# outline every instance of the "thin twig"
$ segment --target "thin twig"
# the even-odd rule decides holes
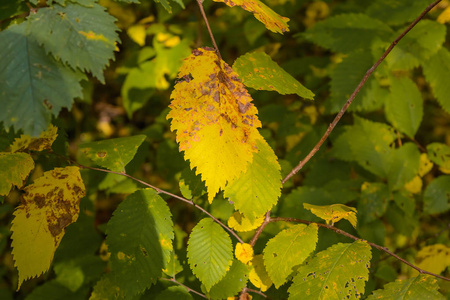
[[[265,218],[263,222],[257,230],[255,234],[251,240],[249,244],[250,244],[253,248],[256,243],[257,240],[264,229],[270,222],[271,218],[270,217],[270,211],[267,211]]]
[[[203,0],[197,0],[197,2],[204,20],[206,25],[212,42],[214,46],[216,52],[219,58],[222,60],[222,58],[219,49],[217,45],[213,34],[211,29],[206,15],[203,6]]]
[[[361,81],[350,96],[345,104],[330,125],[322,137],[319,141],[305,158],[299,162],[299,164],[294,168],[291,171],[282,181],[283,184],[299,171],[315,154],[319,150],[321,146],[328,137],[347,109],[366,82],[370,76],[375,70],[378,66],[386,57],[403,37],[427,14],[430,10],[438,4],[442,0],[437,0],[428,6],[402,33],[397,37],[383,54],[378,60],[366,73]]]
[[[266,296],[263,292],[257,290],[251,289],[245,287],[242,291],[241,294],[249,292],[258,294],[264,297],[265,298],[267,298],[267,294]]]
[[[229,232],[241,243],[245,242],[230,228],[224,224],[210,213],[206,210],[200,206],[199,206],[192,201],[172,193],[166,191],[156,187],[144,181],[130,175],[124,172],[119,172],[93,167],[83,165],[66,157],[54,152],[48,152],[65,159],[70,163],[78,165],[80,168],[93,170],[102,172],[115,174],[127,177],[133,180],[142,184],[143,185],[153,189],[159,194],[164,194],[193,206],[201,211],[207,215]]]
[[[317,226],[329,229],[337,233],[347,237],[351,239],[356,240],[367,242],[371,246],[388,254],[405,264],[413,268],[422,274],[427,274],[450,282],[450,278],[445,277],[440,275],[429,272],[418,267],[404,259],[392,252],[386,247],[384,247],[357,237],[346,232],[333,226],[325,224],[293,218],[275,217],[277,218],[271,218],[269,222],[276,222],[280,221],[289,222],[293,222],[307,224],[316,224]]]
[[[188,292],[191,292],[196,294],[206,299],[208,299],[209,298],[205,295],[197,291],[190,288],[176,280],[177,279],[171,278],[159,278],[162,280],[169,281],[177,284],[187,289]]]

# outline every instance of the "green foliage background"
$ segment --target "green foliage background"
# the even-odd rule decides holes
[[[196,2],[189,0],[166,1],[59,0],[2,1],[0,7],[0,151],[5,151],[21,133],[39,135],[51,122],[60,129],[51,152],[33,152],[36,167],[27,182],[31,182],[45,171],[68,164],[66,156],[84,165],[112,167],[88,160],[90,142],[140,135],[135,149],[114,161],[114,170],[126,172],[155,186],[190,199],[225,223],[233,213],[233,206],[223,198],[208,204],[203,185],[183,159],[166,117],[176,75],[182,61],[195,47],[212,46]],[[368,81],[326,143],[301,172],[284,184],[281,196],[271,215],[322,222],[303,207],[303,203],[326,205],[341,203],[358,209],[358,225],[356,229],[344,220],[335,226],[357,236],[385,247],[409,261],[418,264],[417,253],[426,246],[440,244],[449,246],[450,170],[450,59],[448,24],[435,21],[450,1],[443,1],[401,41]],[[77,222],[69,226],[47,275],[26,282],[17,293],[17,275],[11,255],[10,228],[13,210],[20,202],[20,190],[16,189],[0,200],[0,299],[91,299],[111,298],[144,299],[201,298],[157,277],[173,277],[193,289],[219,299],[240,290],[237,278],[247,278],[247,267],[235,260],[231,267],[222,262],[219,269],[235,271],[220,282],[224,288],[213,288],[219,279],[209,277],[201,284],[188,265],[188,235],[205,216],[199,210],[167,196],[138,192],[123,200],[143,186],[126,177],[84,169],[82,174],[87,190]],[[428,0],[325,1],[289,0],[268,0],[264,2],[281,15],[290,18],[290,31],[283,35],[271,33],[247,11],[206,0],[204,6],[223,58],[230,66],[239,57],[253,51],[263,51],[316,95],[314,102],[295,95],[249,89],[263,125],[260,131],[277,155],[284,177],[312,149],[368,69],[399,34],[429,4]],[[128,244],[131,252],[139,252],[137,241],[110,240],[108,233],[120,232],[130,224],[157,237],[161,230],[173,244],[174,253],[165,248],[159,254],[158,269],[137,274],[144,284],[126,284],[127,288],[115,295],[114,288],[135,272],[132,265],[123,266],[114,256],[122,244]],[[363,298],[387,284],[386,291],[404,289],[407,283],[394,281],[402,278],[431,290],[438,299],[435,283],[419,277],[408,267],[382,252],[373,249],[371,257],[364,248],[364,259],[371,262]],[[273,286],[265,293],[273,300],[302,295],[301,276],[306,276],[320,264],[317,257],[309,260],[309,264],[294,268],[293,281],[277,289]],[[314,255],[326,249],[321,255],[365,246],[321,227]],[[262,254],[267,242],[289,226],[282,221],[268,225],[254,246],[255,254]],[[449,265],[428,263],[424,269],[449,277]],[[440,292],[450,298],[450,282],[438,281]],[[428,172],[423,171],[424,153],[434,165]],[[144,224],[144,218],[151,218],[158,230]],[[148,202],[155,204],[151,211],[138,208]],[[239,234],[246,241],[250,240],[254,232]],[[144,246],[152,249],[154,241],[142,241]],[[172,213],[172,221],[158,218]],[[211,231],[224,231],[214,223]],[[370,297],[375,298],[383,292],[377,291]],[[139,237],[141,232],[129,232]]]

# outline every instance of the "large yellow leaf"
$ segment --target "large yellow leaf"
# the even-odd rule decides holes
[[[59,168],[46,172],[32,184],[26,187],[22,202],[14,213],[15,217],[12,223],[12,252],[19,275],[19,288],[23,281],[39,275],[48,270],[56,250],[65,232],[66,227],[77,220],[79,212],[79,201],[85,194],[85,188],[80,175],[78,167]]]
[[[237,5],[250,12],[254,14],[255,18],[257,19],[265,25],[267,29],[271,30],[272,32],[283,33],[289,30],[287,23],[290,19],[279,15],[259,0],[212,0],[218,2],[222,2],[226,4],[231,7],[233,7]]]
[[[172,100],[167,118],[171,120],[171,131],[177,131],[177,141],[179,145],[179,149],[185,152],[185,158],[190,160],[192,169],[196,167],[206,184],[208,192],[208,198],[211,203],[220,188],[224,188],[226,184],[231,182],[242,173],[246,171],[248,163],[252,161],[253,153],[257,151],[256,140],[262,138],[257,129],[261,124],[256,115],[257,111],[256,107],[251,103],[252,99],[232,68],[218,57],[214,50],[209,48],[194,49],[191,56],[186,58],[178,75],[179,79],[171,96]]]

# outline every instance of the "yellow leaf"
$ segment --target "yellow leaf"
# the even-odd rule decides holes
[[[450,6],[449,6],[438,16],[437,21],[438,22],[442,24],[446,23],[450,21]]]
[[[193,54],[185,59],[178,75],[179,79],[171,96],[172,100],[170,106],[171,110],[166,118],[171,120],[171,130],[176,132],[176,137],[180,150],[184,152],[185,159],[190,161],[191,168],[196,167],[196,173],[200,174],[207,187],[209,203],[211,202],[218,191],[248,169],[247,165],[252,161],[253,153],[257,151],[256,142],[261,137],[257,129],[261,124],[256,115],[258,110],[251,102],[251,98],[238,76],[225,61],[220,60],[214,50],[209,48],[193,49]]]
[[[439,274],[445,270],[446,268],[450,266],[450,247],[442,244],[434,244],[436,245],[427,246],[420,250],[417,255],[416,260],[416,265],[420,268],[427,271],[437,274]]]
[[[127,31],[128,36],[141,47],[145,45],[146,34],[146,30],[144,25],[137,24],[139,25],[134,25],[128,28]]]
[[[355,229],[357,223],[356,210],[355,208],[346,206],[341,204],[336,204],[325,206],[318,206],[304,203],[304,208],[310,210],[314,214],[322,219],[326,220],[327,224],[332,225],[342,219],[348,220],[352,225]]]
[[[250,271],[249,275],[249,279],[254,286],[261,289],[262,292],[266,291],[273,283],[268,274],[265,268],[264,264],[263,255],[258,255],[253,257],[252,264],[252,268]]]
[[[12,187],[16,186],[20,188],[24,185],[24,182],[34,167],[34,162],[32,158],[29,154],[25,153],[12,153],[0,152],[0,195],[8,195]]]
[[[228,222],[228,226],[229,226],[239,232],[245,232],[253,230],[259,227],[262,223],[264,221],[265,215],[263,215],[257,218],[252,222],[241,213],[240,212],[236,212],[229,218]]]
[[[247,243],[237,243],[236,246],[235,251],[235,255],[237,259],[243,263],[248,265],[252,263],[251,262],[253,258],[254,253],[253,249],[251,245]]]
[[[255,18],[264,24],[270,31],[279,33],[283,33],[289,30],[287,23],[290,19],[279,15],[259,0],[212,0],[218,2],[222,2],[226,4],[230,7],[233,7],[237,5],[250,12],[254,14]]]
[[[11,225],[13,256],[19,274],[18,289],[25,280],[39,275],[47,271],[52,261],[55,252],[65,232],[66,227],[77,220],[79,212],[79,201],[85,194],[85,188],[80,175],[78,167],[65,167],[46,172],[32,184],[26,187],[22,202],[14,213],[15,217]]]
[[[412,180],[406,183],[405,184],[404,186],[406,190],[413,194],[417,194],[421,192],[423,184],[422,180],[419,176],[415,176]]]
[[[419,171],[418,173],[420,177],[422,177],[428,173],[432,169],[434,164],[430,161],[427,154],[426,153],[422,153],[420,156]]]
[[[21,135],[20,138],[16,138],[11,146],[11,152],[38,151],[46,150],[51,149],[52,144],[56,140],[57,136],[57,127],[50,125],[48,129],[40,134],[40,138],[35,138],[28,135]]]

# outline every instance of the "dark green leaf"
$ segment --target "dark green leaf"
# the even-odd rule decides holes
[[[447,96],[450,94],[450,86],[448,83],[447,78],[450,78],[450,52],[447,48],[442,48],[426,62],[423,65],[423,71],[426,79],[429,83],[432,89],[434,95],[444,110],[448,113],[450,113],[450,97]]]
[[[443,175],[434,179],[426,188],[424,194],[424,211],[429,214],[444,213],[450,209],[450,175]]]
[[[226,299],[233,296],[237,295],[246,285],[249,278],[248,276],[249,272],[249,267],[237,260],[234,260],[232,265],[227,273],[223,279],[213,286],[209,292],[209,296],[213,299]]]

